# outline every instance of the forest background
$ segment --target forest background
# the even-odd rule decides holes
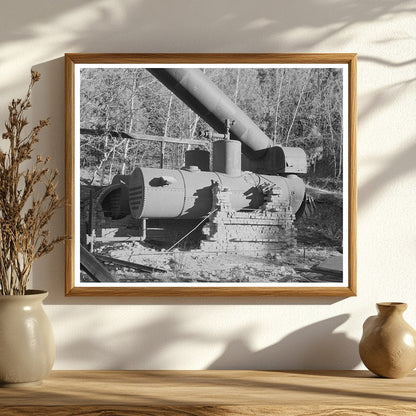
[[[175,168],[183,167],[185,150],[199,146],[195,141],[200,140],[201,146],[209,149],[209,140],[200,138],[199,132],[211,129],[207,124],[145,69],[129,68],[82,68],[80,91],[80,127],[85,132],[81,136],[81,180],[85,183],[97,185],[108,185],[116,173],[128,174],[137,166]],[[235,103],[278,145],[300,147],[306,151],[309,172],[304,179],[307,184],[324,189],[342,192],[343,156],[343,87],[342,70],[337,68],[203,68],[204,73]],[[172,139],[162,143],[159,138]]]

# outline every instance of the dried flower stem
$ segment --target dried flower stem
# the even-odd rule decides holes
[[[9,142],[8,152],[0,151],[0,295],[20,295],[24,294],[28,285],[32,265],[35,260],[51,251],[57,243],[65,239],[65,235],[50,239],[49,230],[45,228],[58,207],[63,206],[63,199],[59,198],[56,192],[56,185],[57,171],[52,172],[48,166],[49,158],[37,157],[31,168],[23,169],[21,165],[31,159],[34,146],[39,140],[38,136],[40,131],[50,123],[49,118],[41,121],[23,137],[23,131],[28,122],[24,114],[27,109],[31,107],[30,99],[33,86],[40,78],[40,73],[32,71],[30,84],[26,95],[24,99],[13,100],[9,106],[9,115],[8,120],[5,124],[6,132],[2,134],[2,139]],[[43,191],[38,192],[39,185]],[[36,187],[36,193],[39,197],[34,197]]]

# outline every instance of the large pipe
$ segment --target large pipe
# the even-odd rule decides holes
[[[225,119],[234,120],[235,122],[230,128],[231,138],[236,139],[242,142],[242,152],[251,159],[256,159],[262,157],[272,145],[272,142],[258,126],[212,82],[205,76],[201,70],[193,68],[148,68],[147,70],[169,89],[216,131],[225,133]]]

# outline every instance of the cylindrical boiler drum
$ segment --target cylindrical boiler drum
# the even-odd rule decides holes
[[[292,209],[295,213],[300,207],[304,193],[304,188],[302,180],[288,182],[286,178],[280,176],[258,175],[246,171],[236,178],[222,173],[180,170],[145,168],[136,168],[131,175],[129,190],[130,211],[133,218],[201,218],[207,215],[212,209],[212,184],[216,182],[222,187],[227,188],[231,191],[231,208],[237,211],[245,209],[257,209],[263,204],[264,196],[260,188],[262,184],[270,183],[276,185],[280,190],[281,201],[293,201]],[[303,194],[298,198],[294,198],[292,193]],[[292,182],[297,186],[292,190]],[[299,198],[300,203],[296,204]]]
[[[125,184],[121,183],[116,183],[104,188],[105,189],[99,193],[97,200],[100,205],[101,205],[104,216],[108,216],[115,220],[120,219],[124,217],[130,213],[129,202],[129,189]]]

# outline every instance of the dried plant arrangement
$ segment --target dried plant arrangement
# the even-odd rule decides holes
[[[0,289],[1,295],[24,295],[29,282],[33,262],[37,259],[53,250],[54,246],[66,238],[62,235],[51,239],[49,230],[45,228],[59,206],[63,206],[63,199],[59,198],[56,191],[58,171],[49,169],[49,157],[43,157],[39,155],[31,162],[35,144],[39,141],[38,137],[41,130],[50,123],[50,119],[42,120],[26,134],[25,127],[29,124],[25,114],[26,110],[31,107],[30,99],[33,86],[40,78],[40,74],[32,70],[30,83],[26,96],[22,99],[13,100],[9,106],[9,116],[5,124],[6,132],[2,134],[0,150]]]

